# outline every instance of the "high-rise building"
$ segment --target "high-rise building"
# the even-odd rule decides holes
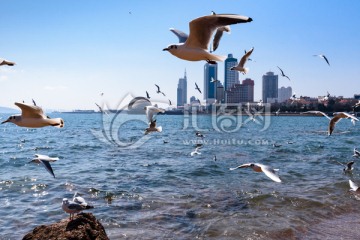
[[[234,70],[230,70],[230,68],[238,65],[238,62],[236,58],[234,58],[232,54],[228,54],[228,58],[224,60],[224,70],[225,74],[224,79],[224,85],[225,91],[228,91],[233,85],[238,84],[239,84],[239,72]]]
[[[203,99],[207,101],[205,102],[213,102],[215,99],[217,81],[216,83],[210,82],[213,80],[211,79],[217,80],[217,68],[218,66],[216,62],[216,64],[212,64],[206,63],[204,67],[204,94]]]
[[[237,83],[233,85],[227,92],[227,103],[236,103],[249,102],[253,102],[254,100],[254,81],[248,78],[244,80],[243,79],[242,84]]]
[[[184,78],[180,78],[178,83],[177,92],[177,106],[179,107],[183,107],[187,102],[187,80],[186,71],[185,69]]]
[[[216,95],[216,99],[217,101],[215,102],[219,103],[223,103],[225,102],[224,87],[221,82],[217,82]]]
[[[242,100],[243,98],[244,102],[254,102],[254,80],[249,79],[251,78],[246,78],[246,79],[242,81],[242,85],[244,90],[243,91],[243,95]]]
[[[278,102],[280,103],[284,102],[289,99],[292,95],[292,88],[290,87],[282,87],[278,89]]]
[[[264,103],[276,102],[274,101],[277,100],[278,96],[278,75],[274,75],[274,73],[269,71],[264,75],[262,77],[262,99]]]

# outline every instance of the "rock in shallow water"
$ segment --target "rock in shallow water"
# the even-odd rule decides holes
[[[73,220],[66,219],[56,223],[49,225],[42,225],[34,228],[33,231],[27,234],[23,238],[23,240],[48,239],[56,239],[87,240],[108,240],[108,238],[104,228],[100,222],[95,218],[93,214],[89,213],[82,213],[75,216]]]

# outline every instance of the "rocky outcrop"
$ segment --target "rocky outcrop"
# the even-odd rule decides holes
[[[82,213],[75,216],[73,220],[66,219],[56,223],[49,225],[42,225],[35,228],[29,233],[24,236],[23,240],[53,239],[90,240],[108,240],[105,230],[101,223],[90,213]]]

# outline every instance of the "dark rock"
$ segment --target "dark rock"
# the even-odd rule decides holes
[[[75,216],[73,220],[66,219],[56,223],[49,225],[42,225],[34,228],[33,231],[27,234],[23,238],[23,240],[34,240],[45,239],[52,240],[50,239],[75,240],[108,240],[105,230],[101,223],[90,213],[82,213]]]

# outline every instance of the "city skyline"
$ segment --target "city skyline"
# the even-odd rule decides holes
[[[15,108],[14,102],[24,101],[28,103],[33,99],[45,109],[97,109],[95,102],[100,103],[105,102],[111,107],[115,107],[121,99],[129,93],[135,96],[144,96],[147,90],[156,100],[176,102],[176,83],[180,74],[187,68],[189,86],[202,82],[204,61],[200,62],[184,61],[161,51],[170,44],[179,41],[168,29],[174,27],[188,33],[190,21],[198,17],[211,14],[211,10],[217,13],[233,13],[251,17],[253,22],[245,24],[238,24],[231,26],[231,34],[225,33],[215,54],[226,56],[232,53],[234,58],[241,59],[245,49],[255,48],[250,60],[246,64],[250,71],[244,77],[259,82],[264,72],[272,71],[279,76],[279,86],[291,86],[298,96],[325,96],[327,91],[333,95],[349,97],[360,93],[356,88],[360,74],[357,66],[360,49],[358,42],[360,33],[356,29],[360,22],[358,11],[360,3],[356,1],[346,2],[338,0],[328,0],[292,2],[284,0],[270,1],[208,1],[202,0],[194,2],[185,0],[180,4],[171,2],[167,4],[135,1],[128,2],[108,1],[104,3],[96,1],[66,1],[59,2],[14,0],[1,2],[0,19],[11,24],[3,24],[1,30],[0,57],[16,62],[14,67],[0,66],[0,77],[1,91],[0,106]],[[261,84],[254,84],[254,101],[262,99]],[[154,84],[158,84],[166,96],[155,95]],[[291,80],[280,76],[277,66],[281,67]],[[188,96],[203,97],[189,87]],[[224,73],[224,62],[218,62],[218,73]],[[330,66],[321,58],[312,55],[324,54],[330,62]],[[219,74],[219,80],[224,81],[224,75]]]

